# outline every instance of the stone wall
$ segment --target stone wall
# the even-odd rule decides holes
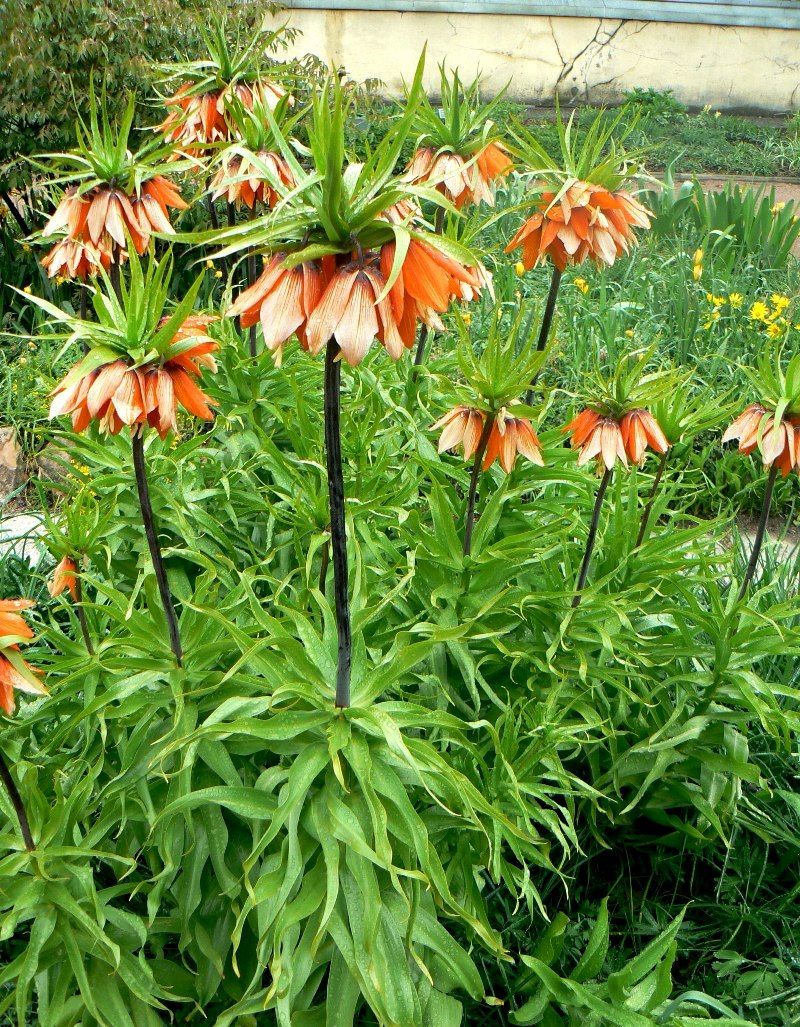
[[[800,31],[775,29],[585,18],[474,14],[297,9],[290,12],[289,22],[303,33],[292,49],[297,54],[313,52],[328,62],[345,68],[354,79],[380,78],[392,95],[401,92],[403,78],[410,79],[423,44],[428,45],[427,86],[434,92],[437,86],[437,64],[445,58],[468,78],[481,69],[487,94],[510,82],[509,97],[528,103],[550,103],[556,90],[563,101],[582,100],[614,104],[632,87],[672,89],[676,97],[691,107],[711,106],[728,111],[782,112],[800,109]]]

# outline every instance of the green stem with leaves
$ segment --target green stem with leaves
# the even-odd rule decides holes
[[[94,649],[90,634],[85,610],[83,606],[83,595],[80,571],[76,568],[74,580],[75,586],[75,609],[87,651],[89,655],[94,655]]]
[[[667,451],[661,455],[655,477],[644,509],[641,518],[639,529],[634,547],[634,551],[642,545],[649,522],[657,492],[665,470],[667,458]]]
[[[477,491],[477,486],[484,457],[495,418],[494,413],[487,415],[477,447],[471,473],[465,518],[465,527],[463,552],[465,556],[469,556],[471,552],[471,545],[475,519]]]
[[[778,469],[777,461],[773,461],[768,474],[762,506],[751,555],[737,598],[737,603],[743,599],[748,589],[754,575],[764,540]]]

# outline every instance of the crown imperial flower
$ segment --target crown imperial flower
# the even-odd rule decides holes
[[[669,444],[656,420],[650,412],[640,408],[629,411],[619,417],[604,415],[594,409],[588,408],[582,411],[561,430],[571,434],[570,445],[579,450],[578,466],[583,466],[594,458],[609,471],[618,461],[627,466],[629,460],[637,466],[643,461],[647,447],[662,455],[668,450]]]
[[[206,329],[212,318],[205,315],[189,315],[179,328],[172,340],[173,344],[193,340],[195,344],[161,360],[138,366],[121,357],[81,374],[79,363],[54,390],[50,408],[50,418],[71,413],[73,430],[80,433],[94,420],[99,423],[101,431],[116,435],[125,426],[134,427],[148,424],[156,429],[162,438],[176,428],[177,406],[181,405],[190,414],[204,420],[212,420],[211,401],[195,383],[204,369],[216,371],[216,363],[212,355],[219,345],[207,335]]]
[[[800,470],[800,415],[786,415],[777,421],[772,413],[759,403],[752,403],[728,427],[722,437],[722,444],[732,441],[738,441],[738,452],[749,456],[757,447],[761,454],[764,468],[769,467],[776,462],[783,476],[788,476],[792,469]]]
[[[37,679],[40,672],[31,667],[19,654],[19,643],[32,639],[34,634],[21,615],[21,611],[32,608],[34,604],[31,600],[21,599],[0,600],[0,708],[9,716],[13,715],[15,707],[14,689],[33,695],[47,695],[47,688]]]
[[[563,271],[568,264],[577,265],[589,258],[597,264],[612,265],[618,257],[627,252],[635,238],[634,228],[650,228],[649,211],[627,191],[620,189],[612,190],[583,181],[574,181],[560,195],[548,190],[541,194],[536,212],[526,220],[504,249],[508,253],[521,246],[523,264],[528,271],[548,257],[559,270]]]
[[[492,419],[481,468],[486,471],[495,460],[499,461],[504,471],[508,474],[513,470],[518,453],[539,466],[544,465],[539,438],[528,420],[510,415],[503,407]],[[462,447],[464,461],[469,461],[478,449],[490,415],[483,411],[459,404],[432,425],[432,430],[443,429],[438,444],[439,453]]]
[[[417,148],[407,167],[407,178],[414,184],[424,183],[432,185],[459,209],[468,204],[484,202],[490,206],[495,205],[491,185],[495,180],[506,177],[513,168],[513,163],[502,143],[491,142],[482,147],[473,157],[465,157],[449,149],[438,150],[431,146]]]

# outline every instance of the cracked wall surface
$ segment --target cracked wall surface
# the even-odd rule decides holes
[[[380,78],[390,93],[401,93],[403,79],[411,79],[422,45],[428,45],[427,87],[435,91],[438,83],[437,64],[444,59],[468,76],[481,70],[487,95],[510,82],[509,97],[525,102],[551,102],[556,90],[564,101],[586,99],[599,103],[615,103],[632,87],[671,89],[682,102],[699,107],[709,104],[725,110],[787,111],[800,109],[800,31],[585,18],[298,9],[291,12],[290,23],[304,33],[293,46],[296,54],[311,52],[344,69],[355,79]]]

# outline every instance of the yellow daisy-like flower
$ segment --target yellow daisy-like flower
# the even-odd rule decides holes
[[[585,295],[589,290],[589,284],[585,279],[581,277],[577,277],[574,281],[574,285],[581,293]]]
[[[787,308],[791,302],[789,297],[779,294],[773,293],[770,298],[772,304],[776,311],[781,312]]]
[[[741,294],[735,292],[728,295],[728,302],[732,308],[737,309],[741,307],[743,302],[743,298]]]
[[[518,261],[515,265],[515,271],[518,276],[523,275],[525,271],[525,267],[522,261]]]
[[[777,338],[782,334],[783,330],[780,324],[773,322],[767,327],[767,334],[772,338]]]
[[[769,309],[765,303],[761,301],[755,301],[750,308],[750,319],[754,321],[765,321],[768,317],[769,313]]]

